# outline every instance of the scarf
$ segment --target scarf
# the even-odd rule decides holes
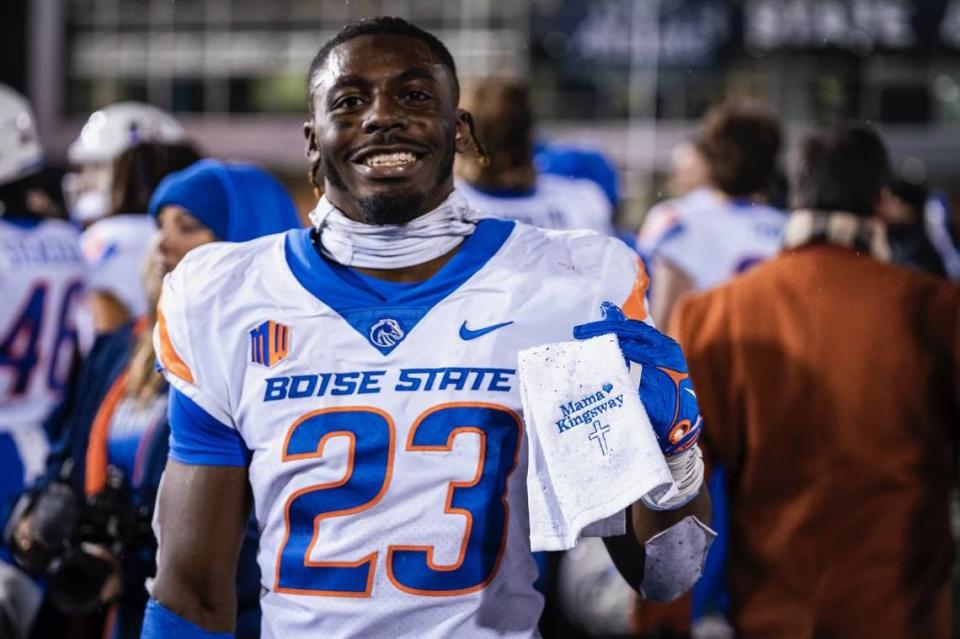
[[[444,255],[460,244],[466,236],[472,234],[479,216],[455,190],[439,207],[405,224],[397,225],[377,225],[361,223],[350,219],[324,196],[309,217],[319,234],[319,245],[324,256],[340,264],[351,267],[386,269],[404,268],[424,263]]]
[[[783,249],[791,249],[806,245],[822,243],[850,248],[860,253],[868,254],[881,261],[890,262],[891,253],[884,224],[878,219],[866,218],[842,211],[824,211],[808,209],[800,209],[790,213],[784,231]]]

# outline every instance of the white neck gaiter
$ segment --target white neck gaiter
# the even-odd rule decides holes
[[[455,190],[439,207],[403,225],[376,225],[360,223],[347,217],[324,196],[309,216],[319,233],[320,245],[323,255],[345,266],[382,269],[398,269],[421,264],[446,254],[462,242],[463,238],[473,233],[479,216],[468,205],[464,198]]]

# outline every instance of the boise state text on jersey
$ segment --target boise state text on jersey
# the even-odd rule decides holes
[[[541,343],[571,339],[573,326],[597,318],[602,300],[614,300],[643,314],[646,278],[634,253],[618,242],[591,232],[551,232],[504,220],[482,220],[452,259],[430,281],[385,296],[343,277],[312,249],[308,231],[296,231],[239,245],[203,247],[191,253],[165,282],[155,343],[167,376],[174,388],[217,422],[217,433],[238,437],[250,454],[235,463],[247,464],[259,528],[265,637],[331,636],[530,637],[535,631],[543,600],[532,585],[538,574],[530,553],[526,487],[526,444],[516,372],[518,350]],[[171,455],[182,463],[203,463],[175,450]]]

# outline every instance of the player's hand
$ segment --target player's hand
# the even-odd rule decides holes
[[[609,333],[617,335],[619,344],[629,367],[639,364],[642,368],[638,389],[641,401],[653,425],[657,439],[665,456],[675,455],[687,449],[696,442],[702,429],[702,419],[681,347],[678,343],[646,323],[626,318],[620,308],[611,302],[603,302],[601,308],[603,320],[575,326],[573,335],[577,339],[585,339]]]

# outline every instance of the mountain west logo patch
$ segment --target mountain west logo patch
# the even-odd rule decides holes
[[[251,345],[251,361],[269,368],[275,365],[287,357],[289,352],[290,327],[269,319],[250,331]]]
[[[371,343],[382,351],[389,351],[403,340],[406,335],[400,324],[396,319],[388,318],[384,318],[375,322],[370,329],[368,338]]]

